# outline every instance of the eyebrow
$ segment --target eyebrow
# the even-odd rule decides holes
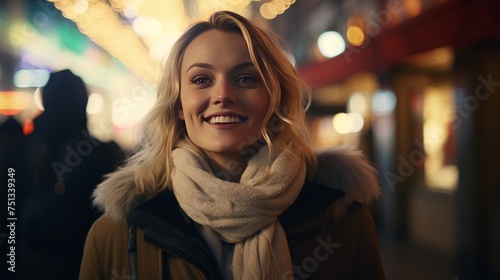
[[[207,63],[195,63],[188,67],[188,68],[186,71],[186,73],[192,68],[198,67],[203,68],[214,70],[216,68],[212,65]],[[238,64],[234,66],[232,70],[235,70],[248,67],[252,67],[254,66],[253,62],[249,61],[247,62],[243,62]]]

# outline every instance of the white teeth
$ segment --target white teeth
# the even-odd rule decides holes
[[[241,122],[241,118],[233,116],[218,116],[210,118],[209,122],[213,124],[218,123],[239,123]]]

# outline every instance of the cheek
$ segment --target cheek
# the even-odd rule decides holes
[[[253,117],[252,129],[252,133],[255,133],[260,134],[261,130],[262,129],[266,126],[265,121],[266,115],[268,111],[268,105],[270,105],[266,102],[262,102],[262,99],[252,104],[252,108],[250,109],[252,113]]]
[[[264,126],[264,122],[267,112],[267,107],[262,107],[260,108],[256,110],[255,111],[257,118],[262,126]],[[260,105],[262,106],[262,104]]]
[[[188,94],[183,94],[185,95],[181,95],[180,101],[180,106],[182,110],[179,112],[183,114],[184,119],[190,118],[190,115],[197,114],[198,111],[201,106],[201,102],[196,98],[194,98]]]
[[[259,118],[262,121],[267,113],[270,105],[269,98],[267,95],[261,95],[261,97],[255,100],[252,105],[255,113]]]

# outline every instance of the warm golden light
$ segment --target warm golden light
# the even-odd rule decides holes
[[[425,161],[425,178],[427,186],[444,190],[452,190],[456,187],[458,180],[458,167],[453,163],[454,156],[453,145],[453,129],[451,129],[454,119],[455,113],[453,93],[450,85],[441,85],[443,86],[430,87],[424,92],[423,107],[424,109],[423,114],[424,121],[423,128],[423,141],[426,158]]]
[[[147,36],[151,37],[154,36],[159,35],[162,30],[162,23],[157,19],[153,17],[147,16],[140,16],[142,17],[138,17],[133,21],[132,26],[134,31],[140,36]]]
[[[276,13],[272,11],[271,10],[270,5],[269,3],[265,3],[260,6],[260,14],[266,19],[274,19],[272,18],[276,17]]]
[[[49,0],[54,2],[56,8],[60,10],[65,17],[77,23],[79,30],[107,51],[111,55],[120,59],[129,69],[140,77],[146,73],[150,73],[152,69],[157,69],[156,64],[150,57],[142,42],[130,26],[126,25],[122,22],[114,11],[108,4],[99,1],[95,2],[89,2],[89,7],[84,14],[75,13],[74,4],[69,1],[55,0]]]
[[[338,133],[342,134],[346,134],[351,132],[352,130],[352,125],[350,117],[345,113],[337,113],[333,118],[333,126]]]
[[[359,93],[355,93],[349,98],[348,105],[348,111],[351,113],[357,113],[363,116],[367,115],[368,108],[367,104],[367,100],[363,94],[358,92]]]
[[[79,14],[83,14],[87,11],[89,6],[89,2],[86,0],[77,0],[74,6],[75,12]]]
[[[15,115],[28,107],[31,101],[30,97],[27,93],[23,92],[9,91],[0,91],[0,114],[9,115]]]
[[[332,122],[332,117],[330,116],[326,116],[317,120],[317,124],[316,139],[319,145],[323,147],[332,146],[339,143],[341,136],[334,128]]]
[[[274,0],[273,2],[277,10],[277,14],[281,14],[284,13],[284,12],[287,8],[285,4],[285,3],[282,2],[282,0]]]
[[[349,43],[354,46],[359,46],[363,44],[365,39],[364,34],[361,28],[357,26],[349,26],[346,33],[346,36]]]
[[[348,115],[351,125],[351,130],[350,132],[354,133],[359,132],[363,129],[364,125],[364,119],[362,115],[358,113],[350,113],[346,114]]]
[[[411,18],[416,16],[420,14],[422,10],[422,1],[420,0],[403,0],[404,9],[405,9],[407,15]]]
[[[55,7],[61,11],[63,16],[75,22],[79,30],[113,56],[117,58],[134,73],[142,79],[145,75],[158,77],[159,64],[168,52],[173,43],[179,36],[192,22],[205,19],[214,12],[220,10],[229,10],[248,16],[248,10],[251,0],[199,0],[195,1],[173,0],[110,0],[106,1],[92,0],[79,0],[75,1],[61,0],[47,0],[54,3]],[[189,9],[189,5],[196,5],[195,13]],[[123,17],[130,20],[124,22]]]
[[[278,15],[283,14],[294,2],[295,4],[295,0],[272,0],[272,1],[262,4],[259,9],[261,16],[268,20],[273,19]]]
[[[227,0],[228,4],[232,4],[235,7],[240,8],[244,8],[248,6],[253,1],[251,0],[234,0],[232,1],[228,1]]]

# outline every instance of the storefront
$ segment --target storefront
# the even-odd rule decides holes
[[[494,1],[449,1],[408,20],[382,29],[361,46],[348,46],[343,54],[328,60],[303,66],[299,71],[313,88],[313,105],[311,109],[311,125],[318,146],[346,144],[360,148],[373,160],[380,173],[383,195],[379,205],[373,210],[383,238],[390,239],[399,238],[425,247],[455,262],[461,276],[483,275],[500,275],[498,268],[500,246],[493,236],[500,234],[500,229],[494,221],[500,219],[500,212],[495,210],[493,197],[498,197],[499,192],[497,164],[493,159],[499,156],[500,130],[493,120],[499,120],[500,96],[500,21],[494,11],[500,10],[499,3]],[[382,26],[394,15],[388,5],[377,22]]]

